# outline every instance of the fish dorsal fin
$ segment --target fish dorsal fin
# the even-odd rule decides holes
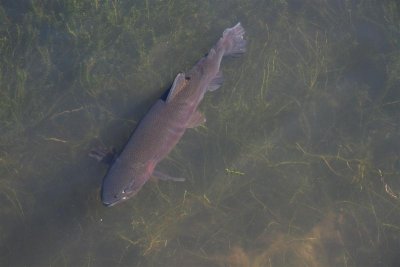
[[[179,73],[175,78],[175,79],[167,97],[166,101],[167,103],[171,101],[185,86],[187,83],[187,81],[184,73]]]

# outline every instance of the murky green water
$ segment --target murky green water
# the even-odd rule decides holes
[[[400,7],[397,1],[316,1],[194,1],[98,1],[56,1],[1,1],[0,14],[0,266],[272,266],[400,266],[400,231]],[[186,177],[186,183],[149,181],[138,195],[123,204],[110,208],[102,206],[98,191],[107,168],[87,157],[88,151],[100,143],[120,149],[142,116],[171,83],[178,72],[189,68],[211,48],[225,29],[239,21],[245,26],[249,49],[243,57],[223,61],[224,86],[206,96],[200,108],[207,118],[206,125],[187,132],[179,144],[161,166],[169,173]]]

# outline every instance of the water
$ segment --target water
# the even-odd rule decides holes
[[[0,10],[1,85],[0,92],[0,266],[266,266],[399,266],[400,155],[399,130],[400,13],[397,1],[217,1],[145,1],[136,3],[131,1],[59,1],[25,3],[21,1],[3,1]],[[161,165],[165,172],[188,179],[183,183],[149,181],[136,197],[118,206],[105,208],[99,199],[99,190],[106,168],[87,157],[88,151],[100,143],[120,149],[139,120],[150,106],[169,86],[178,72],[189,68],[211,48],[225,28],[235,25],[239,20],[247,30],[248,50],[243,57],[223,61],[224,85],[218,90],[206,95],[200,110],[208,117],[205,127],[189,130],[170,156]]]

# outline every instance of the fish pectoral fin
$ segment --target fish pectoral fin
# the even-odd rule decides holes
[[[197,111],[194,113],[193,113],[189,121],[187,128],[194,128],[206,122],[206,118],[205,117],[201,112]]]
[[[184,89],[184,88],[188,82],[185,77],[185,73],[181,72],[183,73],[178,73],[174,80],[173,85],[172,85],[166,100],[167,103],[171,101],[180,91]]]
[[[207,89],[209,91],[214,91],[218,89],[223,83],[224,80],[223,77],[221,69],[216,75],[210,82]]]
[[[181,182],[185,181],[185,178],[177,177],[173,177],[159,171],[155,170],[152,174],[153,177],[160,180],[166,181],[171,180],[169,181],[174,181]]]
[[[110,148],[101,147],[97,147],[89,151],[89,157],[91,157],[95,159],[100,162],[110,165],[114,162],[116,155],[116,150],[114,147]]]

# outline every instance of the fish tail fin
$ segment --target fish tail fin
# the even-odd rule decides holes
[[[245,31],[240,22],[233,26],[235,27],[225,29],[223,33],[223,35],[220,39],[217,44],[216,50],[221,51],[223,56],[238,56],[242,54],[246,51],[246,41],[243,37]]]

